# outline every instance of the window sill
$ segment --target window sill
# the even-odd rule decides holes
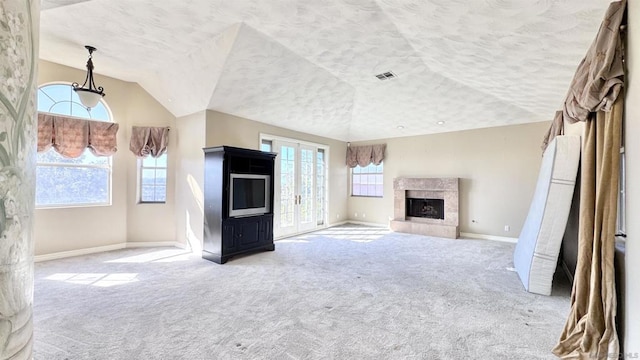
[[[385,196],[378,196],[362,195],[351,195],[351,197],[364,198],[380,198],[380,199],[384,197]]]

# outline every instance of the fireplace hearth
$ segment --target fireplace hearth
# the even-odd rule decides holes
[[[435,219],[444,219],[444,199],[434,199],[412,198],[406,198],[406,217],[417,217]]]

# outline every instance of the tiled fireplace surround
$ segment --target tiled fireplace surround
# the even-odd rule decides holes
[[[433,236],[451,238],[459,238],[459,178],[396,178],[394,181],[394,218],[391,222],[391,229],[394,231]],[[406,198],[419,198],[440,199],[444,199],[444,214],[444,220],[418,217],[406,217]]]

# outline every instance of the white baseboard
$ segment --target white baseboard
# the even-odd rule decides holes
[[[343,223],[348,224],[353,224],[369,226],[374,227],[389,228],[389,226],[384,224],[370,222],[358,221],[350,220],[348,220]]]
[[[162,241],[158,242],[127,242],[126,244],[126,248],[134,248],[155,247],[174,247],[178,248],[185,249],[187,248],[186,244],[174,241]]]
[[[460,232],[460,236],[469,238],[487,240],[497,241],[511,243],[517,243],[518,238],[506,237],[481,234]],[[389,226],[383,224],[358,221],[350,220],[332,224],[328,227],[342,226],[340,225],[353,224],[364,225],[368,226],[384,228],[389,228]]]
[[[91,254],[96,253],[116,250],[123,249],[127,247],[127,243],[117,243],[119,244],[108,245],[96,247],[86,248],[68,251],[59,252],[41,255],[34,256],[34,262],[39,262],[59,259],[71,257]]]
[[[274,241],[282,240],[285,239],[293,237],[299,236],[317,231],[332,227],[337,225],[330,225],[328,226],[323,226],[313,229],[290,234],[275,236],[274,237]]]
[[[328,228],[331,228],[344,225],[352,224],[363,225],[367,226],[376,227],[388,229],[388,226],[382,224],[376,223],[372,223],[357,221],[348,220],[340,222],[334,223],[314,229],[297,233],[292,234],[288,234],[283,236],[274,237],[274,241],[276,241],[284,239],[302,235],[313,232]]]
[[[163,242],[131,242],[108,245],[74,250],[66,251],[34,256],[34,262],[40,262],[65,258],[85,255],[129,248],[152,247],[175,247],[185,249],[185,245],[178,242],[167,241]]]
[[[519,238],[506,237],[490,235],[471,233],[461,232],[459,236],[464,237],[475,239],[489,240],[496,241],[511,243],[517,243],[518,239]]]

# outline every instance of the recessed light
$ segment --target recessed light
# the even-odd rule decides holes
[[[406,127],[402,125],[398,125],[397,128],[398,129],[402,130],[403,129]]]
[[[437,124],[440,125],[444,125],[445,123],[445,121],[438,121]]]

